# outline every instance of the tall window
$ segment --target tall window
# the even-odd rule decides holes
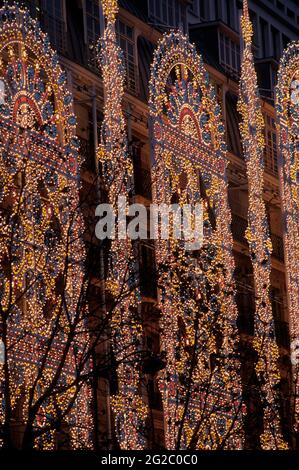
[[[272,46],[273,57],[277,59],[279,59],[281,51],[280,38],[280,34],[278,30],[272,26],[271,27]]]
[[[220,11],[219,4],[219,0],[214,0],[214,6],[215,20],[218,20],[220,17]]]
[[[265,155],[264,154],[265,168],[266,170],[276,175],[278,174],[277,151],[277,139],[275,123],[275,119],[265,113],[264,117],[265,125]]]
[[[98,0],[85,0],[86,16],[86,32],[88,48],[89,58],[89,64],[97,69],[98,69],[96,58],[96,44],[100,37],[100,13],[99,4]]]
[[[206,0],[200,0],[200,15],[201,19],[206,20],[208,15],[207,14],[207,7]]]
[[[264,58],[269,57],[269,32],[268,27],[269,29],[269,24],[261,18],[260,19],[260,23],[261,39],[260,44],[261,52],[261,56]]]
[[[65,53],[67,46],[67,41],[65,25],[64,16],[64,2],[61,0],[43,0],[42,9],[43,12],[42,21],[43,28],[46,30],[50,37],[53,46],[60,52]]]
[[[124,62],[126,70],[126,85],[129,91],[135,94],[139,93],[138,92],[138,79],[136,62],[135,57],[134,32],[134,28],[119,19],[118,18],[116,27],[117,31],[118,41],[124,55]]]
[[[220,62],[227,72],[231,74],[235,78],[239,78],[240,68],[240,46],[229,37],[224,34],[225,33],[220,32],[219,38],[220,44]]]
[[[226,0],[226,20],[228,25],[231,26],[232,26],[232,11],[231,6],[232,8],[231,2],[232,4],[231,0]]]

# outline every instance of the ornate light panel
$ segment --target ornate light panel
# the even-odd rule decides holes
[[[5,324],[7,353],[5,365],[0,370],[1,385],[9,399],[1,408],[2,420],[9,408],[17,409],[26,425],[28,421],[28,410],[35,410],[33,425],[36,437],[35,446],[42,448],[55,448],[55,440],[53,423],[58,415],[64,416],[63,423],[69,430],[69,438],[74,447],[89,447],[91,443],[92,424],[90,420],[90,392],[85,384],[78,389],[73,385],[84,346],[88,343],[88,335],[74,338],[66,351],[70,325],[76,317],[83,275],[84,249],[80,238],[83,228],[79,207],[79,182],[80,160],[78,153],[78,142],[75,136],[76,125],[72,96],[66,85],[66,74],[60,67],[57,54],[52,50],[48,36],[42,32],[37,22],[31,18],[28,11],[17,6],[5,5],[0,11],[0,229],[1,237],[0,272],[1,308],[5,315],[1,318]],[[82,370],[88,371],[87,362]],[[85,326],[82,319],[79,325]],[[50,387],[53,393],[47,394]]]
[[[236,324],[237,312],[234,300],[232,241],[230,230],[231,215],[227,203],[226,158],[226,146],[224,142],[224,127],[221,121],[221,109],[216,99],[216,94],[202,61],[195,48],[181,32],[172,32],[162,38],[155,53],[150,82],[150,120],[152,136],[153,202],[157,204],[171,204],[174,200],[180,204],[204,201],[204,246],[196,253],[188,252],[183,244],[173,238],[156,241],[156,253],[160,290],[159,307],[161,311],[161,347],[165,355],[166,367],[161,376],[160,383],[165,419],[166,445],[168,449],[183,448],[193,445],[198,448],[211,449],[222,444],[226,448],[242,448],[242,425],[241,388],[238,373],[238,362],[234,354],[235,341],[237,337]],[[210,362],[212,356],[222,355],[223,362],[215,367]],[[235,419],[234,432],[230,433],[230,424]],[[217,338],[216,330],[221,331],[221,338]],[[221,404],[213,414],[216,402]]]

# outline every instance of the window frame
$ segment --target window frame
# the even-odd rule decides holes
[[[116,32],[118,44],[123,52],[123,56],[124,64],[126,72],[126,85],[127,89],[135,95],[138,95],[139,91],[139,83],[137,69],[138,71],[137,50],[136,31],[134,26],[124,18],[120,16],[117,18],[116,25]],[[121,27],[124,26],[124,29]]]

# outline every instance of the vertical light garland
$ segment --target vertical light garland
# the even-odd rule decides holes
[[[78,391],[72,385],[77,373],[76,366],[84,348],[88,343],[88,334],[75,337],[63,363],[62,358],[71,322],[76,316],[83,275],[84,251],[83,242],[79,240],[83,230],[82,219],[78,211],[79,197],[80,159],[78,153],[78,142],[75,136],[76,124],[71,93],[67,90],[65,73],[60,67],[57,54],[52,50],[48,36],[42,32],[37,22],[33,20],[27,10],[6,4],[0,11],[0,79],[2,86],[0,109],[0,294],[2,316],[1,335],[6,330],[6,356],[9,380],[5,380],[1,363],[1,393],[8,386],[12,409],[19,407],[23,423],[27,424],[29,396],[32,385],[36,382],[33,402],[36,403],[55,379],[59,365],[63,365],[54,390],[40,405],[33,425],[38,431],[47,428],[59,414],[66,413],[64,424],[69,427],[71,446],[76,447],[90,447],[92,428],[90,409],[90,390],[86,384]],[[35,441],[35,446],[45,449],[55,448],[55,437],[53,428]],[[42,361],[45,356],[50,338],[57,327],[47,359],[46,366],[38,379]],[[5,415],[5,400],[1,400],[2,421]],[[65,282],[62,293],[58,286],[62,278]],[[67,391],[59,393],[56,388],[65,386]],[[67,308],[60,308],[64,298]],[[63,278],[67,263],[68,275]],[[80,327],[86,324],[82,318]],[[71,402],[73,407],[67,411]]]
[[[291,358],[293,369],[293,386],[295,414],[294,430],[298,433],[299,425],[299,362],[298,358],[299,340],[299,224],[299,101],[299,41],[291,43],[285,51],[280,62],[276,92],[276,109],[278,120],[279,147],[280,151],[279,169],[284,227],[284,240],[288,306],[291,344]]]
[[[155,53],[150,82],[150,108],[153,156],[153,202],[157,204],[170,204],[175,195],[180,204],[197,201],[201,198],[200,177],[206,194],[205,229],[205,245],[197,260],[193,254],[186,252],[184,245],[173,239],[156,241],[156,256],[159,269],[159,285],[160,289],[159,306],[161,310],[161,347],[166,357],[166,369],[161,373],[160,386],[163,402],[166,447],[173,450],[178,446],[183,449],[191,445],[203,449],[229,448],[241,449],[243,440],[242,421],[242,395],[237,358],[234,353],[238,338],[236,325],[237,311],[234,301],[232,242],[230,227],[231,218],[227,201],[226,162],[226,148],[223,137],[224,129],[220,119],[221,109],[216,100],[215,90],[210,83],[201,58],[194,47],[180,31],[173,31],[161,40]],[[212,230],[207,211],[208,205],[216,218],[216,227]],[[222,356],[215,368],[209,366],[212,355]],[[221,347],[217,346],[217,330],[222,332]],[[227,433],[233,423],[233,431],[227,439]],[[185,187],[181,187],[181,178],[186,179]]]
[[[119,364],[117,368],[118,382],[118,393],[112,400],[112,405],[115,415],[115,427],[121,449],[139,450],[145,447],[144,423],[147,413],[147,408],[141,396],[141,358],[138,354],[142,347],[142,328],[139,308],[140,296],[137,286],[138,282],[131,242],[129,239],[116,239],[111,242],[109,275],[106,284],[107,289],[117,303],[113,315],[111,327],[112,331],[112,345],[116,360]],[[132,162],[128,152],[125,122],[122,107],[124,92],[125,71],[122,62],[121,51],[117,43],[115,24],[118,7],[117,1],[109,0],[102,0],[103,11],[105,16],[106,24],[103,38],[100,42],[100,66],[102,71],[105,97],[103,132],[103,141],[99,148],[98,157],[103,166],[104,179],[107,186],[109,202],[114,208],[118,214],[117,196],[128,202],[128,193],[131,188],[132,170]]]
[[[264,405],[264,431],[260,438],[263,449],[283,449],[287,447],[281,434],[277,388],[280,378],[278,366],[279,351],[275,339],[274,322],[269,294],[270,286],[271,259],[272,245],[270,237],[263,194],[264,174],[264,141],[263,128],[264,124],[262,115],[253,55],[252,50],[252,41],[253,31],[250,19],[247,0],[244,0],[243,14],[241,19],[241,23],[244,46],[240,87],[240,96],[238,106],[242,119],[240,127],[247,171],[249,200],[248,219],[248,227],[245,234],[248,242],[254,275],[255,297],[254,335],[253,344],[258,356],[256,371],[261,389],[265,396]]]

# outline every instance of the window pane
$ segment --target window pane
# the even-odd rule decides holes
[[[156,0],[156,7],[155,11],[156,9],[155,14],[156,18],[161,18],[161,7],[160,9],[161,3],[160,5],[160,0]]]
[[[126,34],[128,38],[133,39],[133,28],[129,26],[127,26],[126,30]]]

